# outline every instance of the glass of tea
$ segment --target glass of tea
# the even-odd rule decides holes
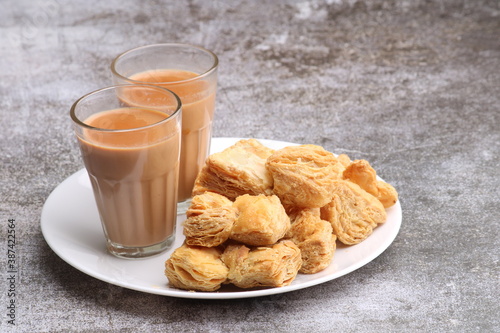
[[[70,114],[85,166],[91,182],[98,210],[106,238],[108,251],[116,256],[126,258],[137,258],[150,256],[162,252],[172,246],[175,237],[176,211],[178,196],[178,180],[180,159],[181,127],[182,112],[180,99],[173,92],[160,87],[149,85],[123,85],[104,88],[90,93],[77,100],[71,108]]]
[[[216,96],[217,82],[218,58],[213,52],[194,45],[169,43],[171,44],[156,44],[139,47],[125,52],[116,57],[111,65],[111,70],[114,84],[151,84],[166,88],[178,95],[182,102],[182,127],[181,154],[179,180],[178,214],[183,214],[189,206],[191,195],[195,180],[209,153]]]

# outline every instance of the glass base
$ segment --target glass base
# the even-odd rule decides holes
[[[190,198],[186,200],[177,204],[177,215],[182,215],[186,214],[186,213],[189,208],[191,204],[191,198]]]
[[[107,242],[107,248],[109,252],[117,257],[122,258],[131,259],[140,258],[144,258],[159,254],[169,249],[173,245],[175,238],[175,232],[163,242],[143,247],[129,247],[114,243],[109,240]]]

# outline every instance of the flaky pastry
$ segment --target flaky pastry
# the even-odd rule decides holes
[[[376,171],[371,166],[367,160],[355,160],[347,166],[343,173],[343,178],[359,185],[363,189],[377,198],[383,205],[385,209],[395,204],[398,198],[398,195],[395,189],[389,184],[377,179]]]
[[[308,215],[312,215],[317,217],[320,218],[320,208],[313,208],[293,207],[285,207],[285,211],[286,210],[292,224],[296,221],[298,217],[299,217],[306,212],[307,212]]]
[[[187,244],[192,245],[210,247],[215,247],[225,242],[230,236],[233,225],[237,218],[236,211],[231,201],[225,197],[216,193],[208,192],[192,197],[191,204],[186,213],[187,217],[183,224],[183,234],[185,235]]]
[[[385,222],[387,215],[384,208],[392,206],[397,200],[397,191],[390,185],[378,179],[375,171],[366,160],[352,160],[345,154],[336,156],[317,145],[290,146],[276,151],[266,147],[254,139],[240,141],[221,152],[211,155],[197,178],[193,192],[193,197],[184,226],[185,243],[165,262],[165,273],[172,286],[186,290],[215,291],[223,284],[232,284],[241,288],[289,286],[298,273],[313,274],[325,269],[332,261],[336,248],[336,239],[347,245],[358,244],[369,236],[377,225]]]
[[[242,244],[232,244],[227,247],[221,257],[222,261],[226,264],[229,269],[227,282],[241,288],[266,287],[280,287],[288,285],[294,280],[302,264],[302,261],[299,248],[291,241],[287,240],[282,240],[274,245],[267,247],[248,247]]]
[[[186,238],[185,240],[188,245],[194,245],[208,247],[214,247],[222,244],[229,239],[232,229],[237,217],[235,209],[230,206],[228,207],[212,208],[199,215],[193,216],[186,219],[183,224],[183,233]]]
[[[275,151],[267,160],[266,165],[272,176],[274,181],[273,192],[280,198],[284,205],[312,208],[317,207],[322,207],[330,201],[331,197],[330,193],[333,181],[340,178],[344,167],[337,159],[333,153],[327,151],[320,146],[312,145],[302,145],[298,146],[291,146]]]
[[[278,197],[274,195],[270,196],[261,195],[255,196],[246,194],[238,197],[233,204],[238,215],[231,232],[230,239],[232,239],[248,245],[257,246],[274,244],[284,236],[290,227],[290,220]]]
[[[197,177],[193,191],[193,195],[201,194],[207,191],[215,192],[223,195],[232,200],[241,195],[246,194],[250,194],[254,195],[263,194],[270,195],[272,192],[273,179],[265,166],[266,159],[275,151],[266,147],[255,139],[249,139],[247,140],[241,140],[221,152],[210,155],[207,160],[205,165]]]
[[[330,222],[332,225],[334,233],[341,242],[347,245],[353,245],[361,242],[369,236],[377,225],[385,222],[387,216],[384,208],[378,199],[364,190],[358,185],[352,182],[345,180],[335,180],[332,192],[333,193],[331,202],[321,208],[321,218]]]
[[[392,206],[397,202],[398,198],[398,194],[395,188],[391,185],[390,184],[380,180],[377,181],[377,186],[378,192],[377,197],[384,207],[384,208],[388,208]]]
[[[325,269],[332,261],[336,247],[336,236],[334,235],[331,223],[320,218],[313,209],[303,209],[297,216],[293,224],[286,237],[294,242],[301,251],[302,265],[299,273],[313,274]]]
[[[349,166],[351,162],[351,161],[350,157],[346,154],[341,154],[337,156],[337,158],[341,164],[345,167]]]
[[[200,291],[214,291],[219,289],[222,283],[226,281],[228,273],[228,267],[220,260],[221,252],[218,248],[211,248],[190,246],[184,244],[176,249],[165,263],[165,274],[172,286],[180,289]]]
[[[186,210],[186,215],[188,218],[194,216],[202,214],[208,210],[216,208],[227,207],[232,206],[233,202],[225,197],[219,194],[212,192],[205,192],[198,195],[193,196],[189,207],[187,211]]]

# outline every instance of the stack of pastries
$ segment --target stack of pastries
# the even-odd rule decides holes
[[[165,264],[165,274],[173,287],[196,291],[216,291],[224,284],[232,284],[241,288],[268,287],[279,287],[289,285],[299,273],[314,274],[326,268],[333,260],[337,241],[347,245],[358,244],[369,236],[377,225],[385,222],[387,216],[385,209],[395,204],[398,198],[396,190],[389,184],[379,180],[374,170],[366,160],[352,160],[345,154],[337,156],[317,145],[290,146],[277,150],[270,149],[254,139],[245,139],[238,142],[221,152],[212,154],[199,174],[193,192],[193,199],[183,226],[185,241],[183,245],[175,250]]]

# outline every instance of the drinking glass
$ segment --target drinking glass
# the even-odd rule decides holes
[[[89,176],[106,239],[108,252],[119,257],[128,258],[146,257],[162,252],[172,246],[175,237],[176,211],[180,157],[181,127],[181,117],[182,113],[180,99],[173,92],[160,87],[149,85],[123,85],[104,88],[90,93],[77,100],[71,108],[70,114],[84,163]]]
[[[189,206],[192,190],[197,176],[209,154],[216,95],[217,81],[218,58],[213,52],[194,45],[169,43],[171,44],[156,44],[139,47],[125,52],[117,56],[110,65],[114,84],[152,84],[166,88],[177,94],[181,100],[183,109],[182,122],[181,156],[179,180],[178,214],[183,214]]]

